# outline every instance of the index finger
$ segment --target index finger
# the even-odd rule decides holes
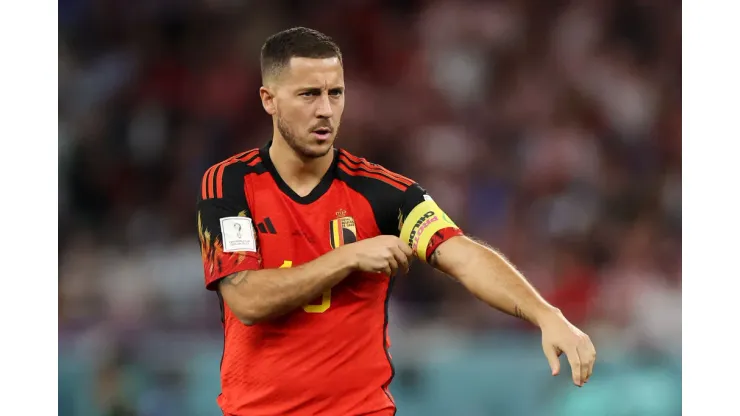
[[[583,381],[587,383],[593,373],[594,363],[595,365],[596,353],[595,348],[590,339],[587,339],[586,345],[579,350],[579,357],[583,357],[583,361],[587,368],[586,375]]]
[[[413,253],[412,249],[399,238],[398,241],[398,246],[406,256],[408,258],[412,257],[414,253]]]
[[[398,247],[393,250],[392,250],[400,268],[402,269],[404,274],[408,274],[409,270],[409,260],[407,256],[402,252],[400,248],[399,249]]]
[[[582,364],[578,352],[577,348],[572,348],[566,352],[566,355],[570,364],[572,371],[572,375],[574,384],[580,387],[582,386]]]

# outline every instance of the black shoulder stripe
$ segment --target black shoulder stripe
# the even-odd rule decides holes
[[[371,170],[363,166],[352,166],[342,159],[340,159],[338,164],[343,167],[339,170],[345,169],[354,172],[359,172],[357,173],[369,179],[384,182],[396,188],[400,187],[403,189],[408,188],[410,185],[380,171]],[[352,176],[351,174],[346,176]]]
[[[343,182],[350,188],[364,197],[369,203],[372,209],[378,228],[382,234],[398,234],[397,228],[398,218],[403,199],[404,192],[397,185],[372,177],[361,175],[352,175],[343,170],[343,168],[337,168],[337,179]]]

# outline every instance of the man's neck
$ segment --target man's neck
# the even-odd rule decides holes
[[[274,138],[268,151],[273,165],[284,182],[294,190],[298,194],[302,196],[307,195],[319,183],[331,166],[334,156],[333,150],[321,157],[307,159],[302,157],[290,147],[282,137],[278,138]]]

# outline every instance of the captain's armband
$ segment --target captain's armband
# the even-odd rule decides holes
[[[450,237],[458,235],[462,235],[462,231],[457,226],[441,209],[431,198],[425,198],[425,200],[412,209],[408,216],[403,221],[400,232],[400,238],[409,245],[419,259],[426,262],[436,247]],[[445,237],[443,238],[432,238],[436,235]]]

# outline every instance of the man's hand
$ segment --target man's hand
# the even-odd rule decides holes
[[[596,357],[595,347],[588,336],[568,321],[559,311],[545,318],[540,323],[542,334],[542,344],[545,355],[551,367],[553,376],[558,375],[560,371],[559,355],[565,353],[572,369],[572,375],[574,384],[580,387],[587,382],[591,375]]]
[[[396,236],[386,235],[382,235],[373,238],[367,239],[340,247],[344,250],[349,252],[354,261],[355,269],[365,272],[382,272],[392,276],[400,269],[405,273],[408,273],[409,267],[409,261],[413,254],[409,246]]]

